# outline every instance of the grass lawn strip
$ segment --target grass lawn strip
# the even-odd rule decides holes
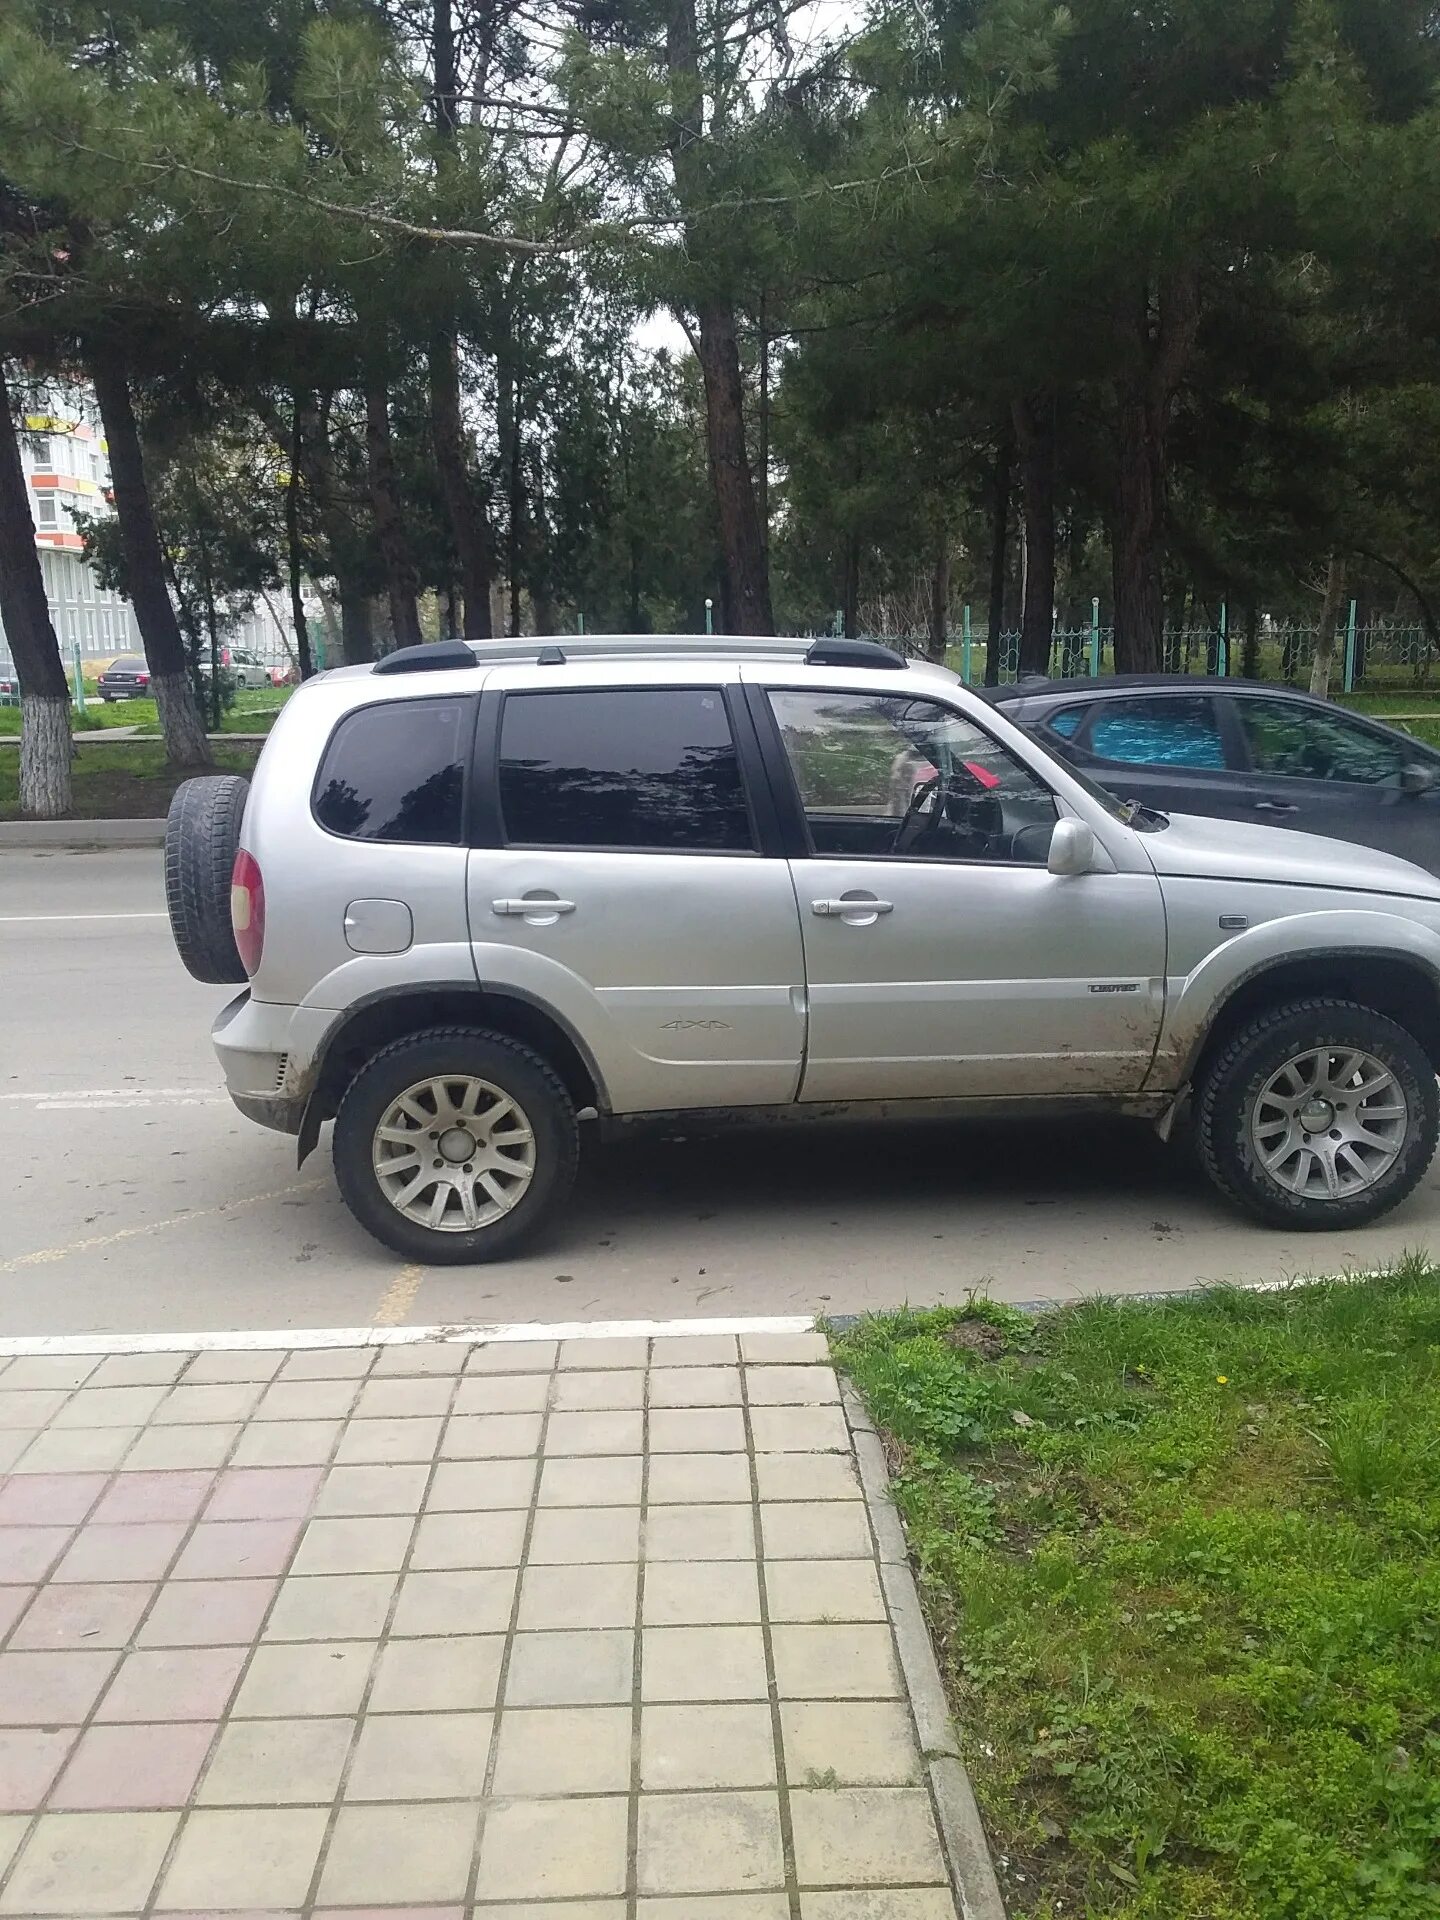
[[[162,819],[175,789],[190,774],[167,768],[163,744],[156,742],[85,742],[75,745],[72,773],[73,799],[71,817],[79,819]],[[0,819],[19,819],[19,753],[12,748],[0,757]],[[260,751],[257,745],[215,746],[216,771],[251,772]]]
[[[1382,1278],[1325,1281],[1274,1292],[1224,1290],[1160,1301],[1097,1300],[1032,1317],[979,1298],[961,1310],[910,1311],[863,1320],[833,1341],[887,1443],[921,1591],[1013,1920],[1436,1920],[1440,1892],[1440,1273],[1418,1257]]]

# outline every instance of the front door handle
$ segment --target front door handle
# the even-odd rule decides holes
[[[1298,805],[1269,800],[1261,800],[1254,803],[1254,810],[1284,815],[1296,814],[1299,810]]]
[[[531,897],[492,899],[492,911],[500,916],[550,919],[574,912],[576,907],[574,902],[545,895],[535,895]]]
[[[855,925],[870,925],[881,916],[894,912],[893,903],[863,894],[855,894],[837,898],[812,900],[812,912],[818,917],[842,918]]]

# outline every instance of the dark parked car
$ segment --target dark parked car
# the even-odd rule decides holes
[[[122,655],[113,660],[99,677],[98,690],[102,699],[107,702],[149,696],[150,672],[144,656]]]
[[[0,706],[18,705],[20,700],[20,689],[18,677],[12,669],[0,667]]]
[[[994,705],[1117,796],[1154,809],[1265,823],[1378,847],[1440,874],[1440,752],[1397,729],[1283,686],[1156,675],[1124,675],[1098,679],[1030,680],[985,691]]]

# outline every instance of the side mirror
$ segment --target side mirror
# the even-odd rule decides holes
[[[1402,792],[1408,795],[1420,795],[1433,790],[1440,781],[1440,775],[1434,767],[1426,764],[1417,763],[1405,766],[1401,772],[1400,783]]]
[[[1084,874],[1093,868],[1095,853],[1094,833],[1089,826],[1078,820],[1063,818],[1057,822],[1052,834],[1047,861],[1048,871],[1056,876],[1074,876]]]

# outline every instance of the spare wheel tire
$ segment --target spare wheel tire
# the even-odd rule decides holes
[[[236,945],[231,918],[231,880],[250,783],[243,776],[232,774],[189,779],[177,787],[167,815],[165,842],[166,895],[173,938],[186,969],[199,981],[216,984],[243,983],[248,977]]]

